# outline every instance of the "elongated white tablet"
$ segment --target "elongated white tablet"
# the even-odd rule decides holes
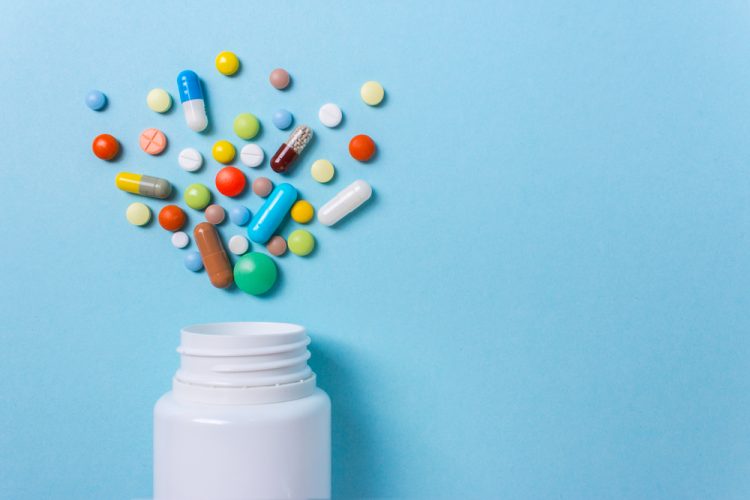
[[[360,206],[372,196],[372,188],[365,180],[357,180],[343,189],[338,194],[319,209],[317,217],[319,222],[330,227]]]

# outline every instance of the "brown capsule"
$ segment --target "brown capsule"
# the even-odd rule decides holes
[[[202,258],[204,266],[206,270],[212,285],[218,288],[228,288],[233,282],[233,273],[232,268],[218,233],[214,225],[208,222],[203,222],[196,225],[194,232],[194,239]]]

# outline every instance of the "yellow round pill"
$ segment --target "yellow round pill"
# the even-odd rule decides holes
[[[371,106],[376,106],[381,103],[384,97],[384,90],[381,84],[376,81],[368,81],[361,87],[360,92],[361,97],[365,103]]]
[[[312,165],[310,171],[312,178],[318,182],[323,183],[327,183],[333,178],[335,171],[333,164],[329,161],[325,159],[317,159]]]
[[[147,105],[152,110],[159,113],[164,113],[170,109],[172,104],[172,100],[170,94],[165,90],[161,88],[154,88],[147,94]]]
[[[146,205],[140,202],[136,202],[129,205],[126,211],[126,219],[132,224],[138,226],[142,226],[148,223],[151,218],[151,209]]]
[[[229,76],[233,75],[238,71],[240,63],[238,57],[233,52],[227,51],[223,51],[218,54],[216,58],[215,63],[217,70],[224,75]]]
[[[229,141],[223,140],[218,140],[214,145],[212,149],[212,154],[215,160],[219,162],[224,164],[228,164],[234,160],[236,152],[234,147]]]
[[[295,202],[291,209],[291,218],[295,221],[299,223],[305,224],[311,221],[313,217],[314,213],[314,209],[312,205],[305,200],[300,200]]]

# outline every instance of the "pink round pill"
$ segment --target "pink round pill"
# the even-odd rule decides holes
[[[219,224],[224,221],[225,215],[225,211],[220,205],[216,204],[212,204],[206,208],[204,213],[207,222],[215,225]]]
[[[277,68],[271,72],[269,79],[270,82],[273,87],[279,90],[283,90],[289,85],[290,81],[290,77],[289,73],[285,70],[281,68]]]
[[[273,189],[273,184],[271,180],[265,177],[259,177],[254,180],[252,184],[252,189],[255,194],[263,198],[267,197]]]
[[[140,148],[147,153],[153,155],[157,155],[163,152],[167,145],[167,138],[163,132],[155,128],[150,128],[143,131],[140,136]]]
[[[275,235],[270,239],[266,245],[267,250],[274,256],[282,256],[286,252],[287,248],[287,244],[284,238],[278,235]]]

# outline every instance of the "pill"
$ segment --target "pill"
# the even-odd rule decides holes
[[[287,244],[283,237],[275,235],[267,242],[266,247],[269,252],[270,253],[275,256],[283,256],[287,249]]]
[[[189,243],[189,237],[186,232],[180,231],[176,231],[178,232],[173,233],[171,237],[171,242],[174,247],[179,248],[185,248]]]
[[[238,57],[233,52],[227,51],[222,51],[217,56],[215,60],[215,64],[218,71],[225,76],[230,76],[234,74],[238,71],[240,64]]]
[[[178,205],[167,205],[161,209],[158,216],[158,220],[161,227],[168,231],[173,231],[171,232],[179,231],[185,224],[187,217],[184,211]]]
[[[145,152],[152,155],[157,155],[163,152],[167,145],[167,139],[163,132],[155,128],[150,128],[143,131],[140,136],[140,147]]]
[[[260,129],[260,123],[255,115],[248,113],[241,113],[235,117],[233,124],[233,128],[236,135],[243,139],[248,140],[254,138],[258,133]]]
[[[233,275],[232,268],[216,228],[211,223],[205,222],[198,223],[194,230],[194,238],[202,259],[203,265],[206,270],[212,285],[218,288],[225,288],[230,286],[233,281]]]
[[[295,221],[299,223],[305,224],[311,221],[314,215],[314,208],[308,201],[304,200],[298,200],[292,207],[290,212],[291,218]]]
[[[229,217],[232,223],[239,226],[244,226],[249,222],[251,214],[248,208],[244,206],[238,205],[231,208],[229,212]]]
[[[132,225],[142,226],[148,223],[151,218],[151,209],[146,205],[140,202],[136,202],[129,205],[126,211],[126,218]]]
[[[118,188],[124,191],[143,196],[161,199],[169,197],[172,191],[172,186],[167,180],[146,175],[125,172],[121,172],[116,175],[115,183]]]
[[[293,253],[300,256],[305,256],[310,254],[315,248],[315,240],[312,234],[306,230],[298,229],[291,233],[288,238],[288,248]]]
[[[235,235],[230,238],[228,244],[229,250],[236,255],[243,255],[248,251],[249,247],[249,241],[244,236],[240,235]]]
[[[240,155],[240,159],[243,164],[249,167],[254,168],[259,166],[263,163],[264,157],[264,153],[262,149],[258,145],[254,144],[246,144],[241,150]]]
[[[213,146],[212,150],[212,154],[215,160],[220,163],[227,164],[231,162],[235,157],[236,152],[234,146],[229,142],[225,140],[218,140]]]
[[[319,208],[317,218],[320,223],[329,226],[333,225],[360,206],[371,197],[372,193],[371,186],[363,180],[357,180],[343,189],[335,196],[325,204]]]
[[[190,70],[185,70],[178,74],[177,81],[178,89],[184,113],[185,120],[189,128],[197,132],[203,131],[208,126],[208,120],[205,108],[205,103],[200,81],[196,73]]]
[[[229,166],[230,167],[225,167],[218,171],[215,178],[215,184],[218,191],[222,194],[229,197],[233,197],[237,196],[243,192],[246,186],[246,177],[238,168]]]
[[[212,224],[216,225],[221,223],[225,218],[225,213],[224,208],[217,204],[213,204],[206,207],[204,214],[206,221]]]
[[[375,153],[376,147],[374,141],[369,136],[362,134],[355,136],[350,140],[349,147],[350,155],[355,159],[361,162],[369,161]]]
[[[251,240],[257,243],[263,244],[267,242],[278,228],[282,222],[297,198],[297,190],[291,184],[283,183],[275,187],[273,191],[252,219],[248,228],[248,235]]]
[[[293,115],[289,111],[282,109],[275,111],[272,117],[272,122],[277,128],[281,130],[285,130],[289,128],[292,124],[293,120]]]
[[[310,172],[314,180],[321,183],[326,183],[330,181],[333,177],[335,173],[335,169],[333,165],[330,161],[323,159],[319,159],[312,163]]]
[[[91,109],[95,111],[100,111],[104,109],[107,103],[107,98],[105,94],[98,90],[91,90],[86,96],[86,105]]]
[[[278,173],[282,173],[286,172],[294,161],[303,151],[313,137],[313,131],[307,125],[300,125],[293,130],[286,142],[282,144],[272,158],[270,163],[273,170]]]
[[[198,272],[203,269],[203,262],[200,253],[196,251],[191,251],[185,254],[184,260],[184,264],[187,269],[194,272]]]
[[[337,105],[333,103],[327,103],[322,106],[319,110],[318,116],[321,123],[327,127],[332,128],[336,127],[341,123],[343,116],[341,109]]]
[[[92,151],[97,157],[103,160],[111,160],[116,157],[120,149],[119,142],[111,134],[101,134],[96,136],[92,144]]]
[[[254,180],[252,184],[252,189],[255,194],[263,198],[267,197],[273,189],[273,184],[271,180],[265,177],[259,177]]]
[[[147,95],[147,106],[153,111],[160,113],[166,113],[171,107],[172,103],[172,99],[169,93],[165,90],[161,88],[153,88]]]
[[[234,278],[238,288],[247,293],[253,295],[261,295],[267,292],[273,287],[277,280],[278,272],[276,265],[272,259],[266,255],[256,252],[250,252],[240,257],[234,267]]]
[[[199,170],[203,163],[203,158],[200,152],[194,148],[185,148],[179,153],[178,162],[179,166],[185,171],[192,172]]]
[[[381,84],[376,81],[369,81],[362,85],[360,92],[360,96],[365,103],[371,106],[376,106],[381,103],[384,97],[384,90]]]
[[[289,85],[290,81],[290,77],[289,73],[285,70],[281,68],[277,68],[272,71],[269,77],[269,81],[273,87],[279,90],[283,90]]]
[[[195,183],[188,186],[185,191],[183,196],[184,200],[189,207],[200,211],[210,204],[211,196],[210,190],[204,185],[199,183]]]

